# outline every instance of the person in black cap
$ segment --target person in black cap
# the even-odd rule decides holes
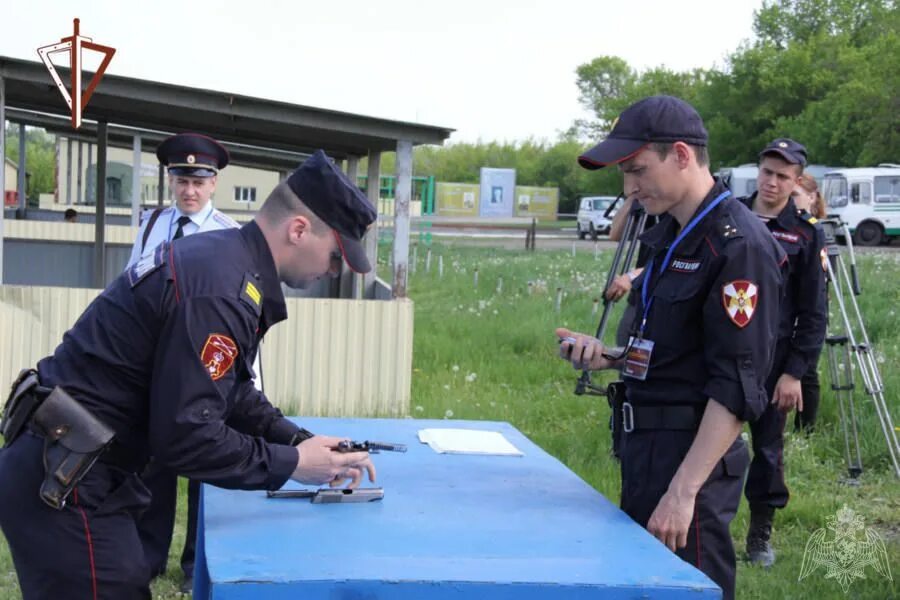
[[[622,509],[683,559],[697,566],[722,588],[725,598],[734,598],[736,558],[728,526],[739,505],[748,452],[740,434],[742,422],[755,420],[766,407],[764,384],[776,331],[784,254],[767,230],[708,170],[707,133],[697,112],[686,102],[670,96],[650,96],[630,106],[615,121],[607,139],[578,158],[581,165],[590,170],[616,164],[624,175],[624,193],[639,202],[649,215],[661,215],[660,222],[639,237],[651,249],[644,269],[634,282],[637,309],[625,350],[608,349],[592,336],[559,328],[560,355],[578,369],[622,368],[626,397],[614,407],[613,419],[622,424],[621,449]]]
[[[211,198],[216,188],[218,172],[229,164],[228,151],[214,139],[195,133],[181,133],[165,139],[158,147],[156,153],[161,164],[167,167],[170,189],[175,201],[173,206],[145,211],[126,269],[132,266],[162,243],[195,233],[240,227],[238,223],[212,206]]]
[[[2,419],[5,445],[1,452],[0,523],[11,552],[24,599],[150,599],[150,573],[135,524],[150,498],[139,476],[150,457],[183,476],[230,489],[276,490],[289,479],[315,485],[357,485],[365,474],[374,482],[376,472],[367,452],[335,452],[340,438],[314,435],[284,418],[253,385],[252,363],[261,339],[272,326],[288,317],[281,285],[300,286],[319,278],[338,275],[344,261],[358,273],[371,269],[360,240],[377,215],[363,193],[319,150],[272,191],[254,220],[239,229],[226,229],[164,243],[115,280],[89,305],[55,350],[15,382]]]
[[[750,521],[746,541],[746,551],[751,562],[768,568],[775,562],[775,554],[770,541],[775,510],[786,506],[790,495],[784,477],[783,452],[786,415],[792,410],[803,411],[802,378],[811,369],[815,367],[825,339],[827,314],[825,297],[826,291],[824,233],[809,214],[798,210],[791,197],[807,163],[806,147],[791,139],[779,137],[760,152],[757,192],[740,200],[758,216],[785,251],[789,262],[785,293],[781,301],[780,319],[772,369],[766,381],[766,391],[770,401],[761,417],[751,424],[753,456],[748,475],[745,492],[750,508]]]
[[[240,227],[235,220],[213,207],[211,198],[216,188],[218,172],[229,164],[228,151],[214,139],[195,133],[181,133],[167,138],[157,148],[156,154],[161,164],[167,167],[170,189],[175,200],[173,206],[145,211],[126,269],[131,268],[143,257],[151,254],[160,244],[197,233]],[[151,461],[142,477],[152,496],[151,503],[139,520],[138,529],[144,548],[144,554],[154,577],[165,573],[174,528],[177,499],[177,477],[175,473]],[[199,498],[199,481],[190,481],[188,485],[187,531],[180,562],[184,577],[184,590],[190,589],[195,557],[196,524]],[[253,369],[259,371],[258,359]]]

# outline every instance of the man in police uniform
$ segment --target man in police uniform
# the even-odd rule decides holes
[[[145,211],[126,269],[137,263],[140,258],[149,254],[160,244],[194,233],[240,227],[236,221],[213,207],[211,198],[216,188],[218,172],[227,166],[229,159],[228,151],[212,138],[194,133],[182,133],[167,138],[158,146],[156,154],[161,164],[166,165],[169,177],[169,186],[175,199],[175,206]]]
[[[623,368],[625,399],[613,415],[623,423],[621,455],[622,509],[677,554],[703,571],[723,589],[725,599],[735,597],[735,555],[728,526],[738,507],[749,452],[739,435],[743,422],[757,418],[765,408],[764,378],[768,371],[777,325],[783,253],[762,224],[709,173],[706,129],[692,106],[671,96],[653,96],[633,104],[619,116],[607,138],[578,159],[589,170],[617,164],[624,175],[624,193],[637,199],[649,215],[663,215],[659,224],[644,233],[639,240],[651,248],[647,266],[634,283],[637,310],[628,346],[621,353],[605,348],[594,337],[560,328],[555,331],[562,340],[559,353],[577,369]]]
[[[740,200],[758,216],[788,255],[788,269],[772,369],[766,381],[766,389],[770,401],[760,419],[751,423],[753,454],[745,489],[751,512],[750,523],[746,541],[746,550],[752,563],[767,567],[774,563],[775,555],[770,542],[774,511],[786,506],[790,494],[784,480],[783,457],[783,434],[787,412],[794,409],[802,411],[801,377],[816,363],[826,333],[825,276],[823,266],[826,259],[823,232],[796,209],[791,196],[807,162],[806,148],[792,139],[780,138],[770,143],[760,154],[756,193]]]
[[[253,385],[252,363],[263,334],[287,316],[281,282],[296,288],[338,271],[343,260],[358,273],[371,270],[360,240],[377,215],[362,192],[319,150],[271,193],[254,221],[238,229],[227,229],[165,243],[111,283],[87,308],[54,352],[16,382],[2,420],[6,446],[0,453],[0,525],[7,539],[25,599],[148,599],[150,576],[135,522],[150,499],[139,475],[150,456],[181,475],[226,488],[274,491],[291,478],[307,484],[357,485],[365,473],[374,481],[375,471],[367,453],[342,453],[333,451],[340,438],[312,435],[283,417]]]
[[[212,138],[197,133],[181,133],[165,139],[158,147],[156,153],[161,164],[167,166],[170,187],[176,201],[173,206],[146,211],[126,269],[133,267],[142,257],[150,255],[160,244],[197,233],[240,227],[236,221],[213,207],[211,197],[216,188],[218,172],[227,166],[229,159],[228,151]],[[165,572],[174,528],[177,499],[177,475],[152,460],[141,477],[151,494],[151,504],[138,521],[138,531],[144,546],[145,556],[154,577]],[[200,483],[192,479],[188,484],[188,508],[185,540],[180,562],[184,577],[182,591],[188,591],[192,588]],[[254,367],[259,370],[258,362]]]

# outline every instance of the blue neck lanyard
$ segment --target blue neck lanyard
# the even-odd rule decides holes
[[[722,202],[726,198],[732,193],[728,189],[718,196],[702,211],[691,220],[682,230],[671,245],[660,266],[659,273],[660,277],[667,268],[676,248],[680,243],[704,217]],[[639,335],[642,338],[648,315],[654,298],[648,298],[649,283],[653,274],[654,259],[651,259],[646,266],[641,292],[641,297],[644,308],[641,323]]]

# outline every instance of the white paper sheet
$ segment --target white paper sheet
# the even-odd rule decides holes
[[[432,428],[420,430],[418,436],[420,441],[429,445],[435,452],[442,453],[496,455],[523,456],[523,453],[507,440],[500,432],[492,431],[446,428]]]

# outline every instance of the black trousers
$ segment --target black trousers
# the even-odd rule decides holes
[[[729,527],[738,509],[745,471],[750,460],[746,445],[739,436],[714,469],[696,497],[693,521],[688,534],[687,545],[676,552],[679,557],[695,566],[722,588],[724,600],[735,598],[736,558]],[[695,431],[639,431],[625,435],[621,465],[622,479],[621,509],[642,526],[646,527],[652,514],[669,485],[695,437]]]
[[[747,479],[745,494],[751,509],[764,507],[785,508],[789,499],[789,491],[785,481],[783,455],[786,414],[774,406],[771,401],[777,381],[782,374],[787,353],[787,344],[779,342],[773,367],[766,383],[767,396],[770,401],[759,419],[750,423],[752,441],[753,455]]]
[[[150,505],[138,522],[138,531],[153,578],[166,572],[170,544],[173,536],[178,492],[177,475],[168,469],[151,462],[141,476],[144,483],[150,491],[152,496]],[[200,482],[190,480],[188,486],[188,509],[187,528],[184,546],[181,557],[181,567],[186,578],[192,577],[194,566]]]
[[[149,493],[137,475],[98,461],[75,489],[62,511],[49,507],[38,497],[44,471],[42,460],[43,439],[26,431],[8,447],[0,450],[0,525],[9,545],[24,600],[145,600],[150,599],[150,575],[136,527],[136,518],[149,504]]]
[[[820,387],[818,371],[818,365],[814,365],[801,379],[803,403],[803,411],[797,411],[795,415],[794,425],[796,430],[812,431],[815,425],[820,401]]]

